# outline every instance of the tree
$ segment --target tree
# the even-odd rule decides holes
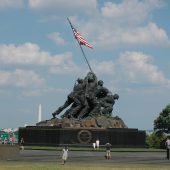
[[[166,133],[170,133],[170,104],[166,106],[159,115],[154,121],[154,130],[159,133],[164,133],[162,132]]]
[[[165,144],[166,136],[162,133],[163,134],[158,134],[154,132],[150,135],[147,135],[146,138],[146,145],[150,148],[156,148],[158,149],[163,148],[161,149],[165,148]]]

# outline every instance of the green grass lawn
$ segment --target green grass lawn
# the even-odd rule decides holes
[[[152,165],[153,166],[137,165],[120,165],[116,164],[111,165],[103,164],[91,164],[67,163],[64,165],[60,165],[62,164],[56,162],[50,163],[41,162],[43,163],[22,162],[0,162],[0,170],[169,170],[170,168],[170,167],[160,167]]]

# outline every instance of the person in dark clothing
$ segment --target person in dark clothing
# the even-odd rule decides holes
[[[167,151],[167,159],[169,159],[169,155],[170,147],[170,139],[168,137],[165,143],[165,144]]]
[[[111,157],[111,144],[109,143],[107,143],[105,144],[106,148],[106,157],[105,155],[106,159],[110,159]]]
[[[22,137],[20,141],[20,145],[22,152],[24,149],[24,138]]]

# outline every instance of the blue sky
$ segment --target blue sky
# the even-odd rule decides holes
[[[38,118],[38,105],[42,103],[42,116],[43,120],[52,118],[51,113],[57,109],[66,99],[67,95],[72,89],[76,79],[79,77],[84,77],[89,70],[78,45],[73,36],[72,31],[67,21],[67,17],[69,17],[76,29],[93,45],[94,49],[83,47],[92,68],[98,78],[104,80],[104,85],[114,93],[118,93],[120,97],[114,106],[113,116],[117,116],[121,117],[129,128],[148,129],[153,129],[153,122],[162,110],[169,103],[170,77],[170,28],[169,24],[170,8],[170,2],[163,0],[120,0],[110,1],[90,0],[82,1],[76,0],[72,1],[66,0],[0,0],[0,104],[0,128],[6,128],[10,127],[14,128],[26,125],[36,125]]]

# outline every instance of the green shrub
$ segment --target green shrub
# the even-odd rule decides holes
[[[147,135],[146,138],[146,145],[150,148],[164,149],[165,148],[165,144],[166,136],[162,133],[154,133],[156,132],[152,133],[151,135]]]

